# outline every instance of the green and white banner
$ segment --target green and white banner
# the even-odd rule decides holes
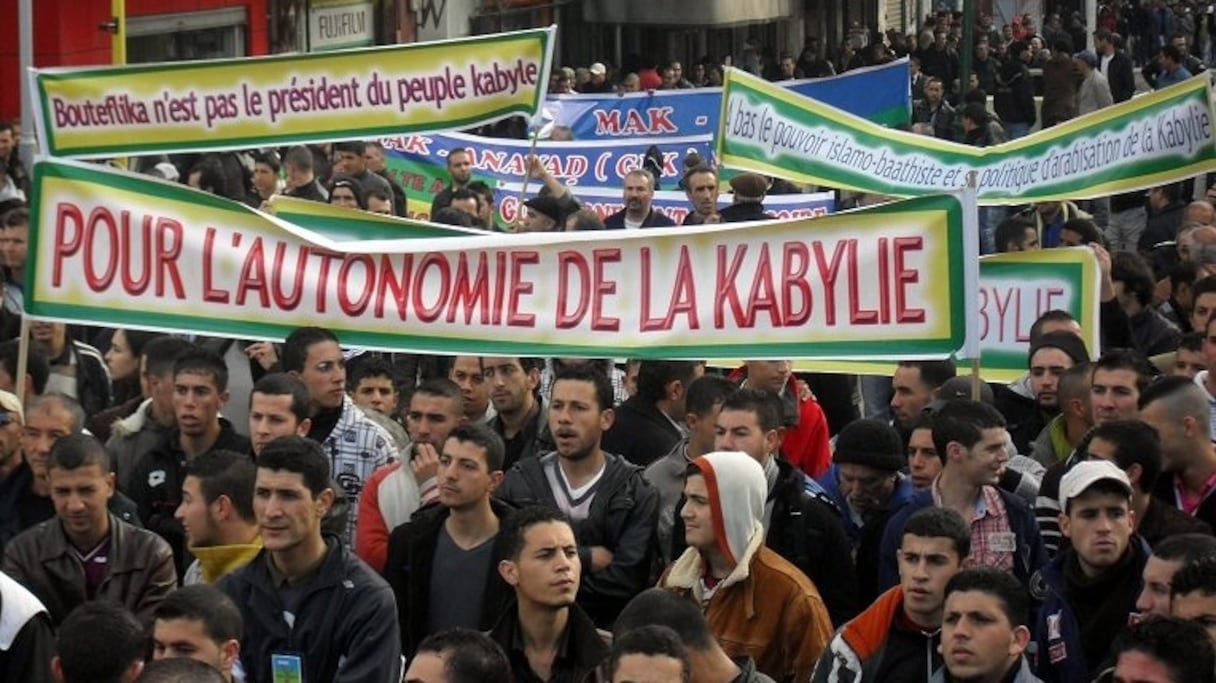
[[[198,151],[353,139],[471,127],[514,115],[535,115],[541,107],[548,80],[554,31],[554,27],[444,41],[319,53],[110,67],[31,69],[30,82],[43,151],[54,156],[96,157],[183,151]]]
[[[1216,170],[1216,134],[1208,79],[1202,76],[1001,145],[979,148],[882,127],[732,68],[727,70],[717,151],[721,164],[803,182],[898,197],[918,196],[954,191],[967,185],[970,173],[975,171],[980,205],[997,205],[1095,197],[1150,187]]]
[[[30,317],[107,325],[119,318],[131,327],[278,340],[300,325],[320,325],[334,330],[346,345],[440,353],[656,358],[941,358],[974,347],[976,321],[975,231],[964,228],[964,216],[975,214],[973,200],[963,195],[937,195],[829,217],[774,222],[616,232],[556,233],[351,241],[349,232],[319,234],[257,210],[185,187],[81,162],[43,160],[35,163],[30,253],[24,302]],[[410,222],[359,216],[385,229]]]

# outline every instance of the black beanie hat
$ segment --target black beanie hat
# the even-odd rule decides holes
[[[857,464],[871,467],[878,470],[894,472],[904,467],[906,462],[902,440],[896,430],[883,421],[874,419],[858,419],[846,425],[837,436],[833,461],[838,464]]]
[[[1074,364],[1081,364],[1089,362],[1090,358],[1083,340],[1074,333],[1065,331],[1054,331],[1042,335],[1036,340],[1031,343],[1027,359],[1028,366],[1033,355],[1039,350],[1047,347],[1058,348],[1071,358]]]

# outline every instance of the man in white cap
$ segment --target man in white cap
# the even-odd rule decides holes
[[[585,93],[609,93],[613,91],[613,86],[607,79],[607,69],[603,63],[595,62],[588,68],[590,79],[583,87],[580,92]]]
[[[758,670],[776,680],[808,680],[831,635],[831,621],[816,587],[798,569],[764,545],[763,517],[768,486],[762,466],[743,452],[715,452],[695,459],[688,467],[684,491],[686,501],[681,511],[688,548],[665,572],[658,586],[692,598],[703,608],[713,634],[730,657],[754,656]]]
[[[1092,680],[1109,656],[1111,643],[1127,624],[1142,586],[1142,573],[1150,552],[1146,543],[1133,533],[1135,518],[1131,505],[1133,490],[1127,474],[1111,461],[1093,460],[1077,463],[1060,481],[1060,530],[1070,543],[1030,581],[1032,597],[1043,600],[1034,628],[1038,657],[1035,674],[1048,683]]]

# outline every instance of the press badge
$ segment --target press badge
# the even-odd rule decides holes
[[[1012,532],[996,532],[988,534],[987,539],[990,550],[994,552],[1011,553],[1016,551],[1016,535]]]
[[[272,683],[304,683],[302,661],[299,655],[291,654],[272,654]]]

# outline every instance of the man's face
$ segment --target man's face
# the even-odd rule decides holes
[[[174,619],[156,619],[152,633],[153,659],[186,658],[197,660],[222,672],[230,673],[239,647],[238,641],[234,640],[220,644],[211,639],[207,632],[205,623],[200,619],[178,618]]]
[[[406,427],[411,440],[415,444],[428,443],[438,448],[444,444],[452,430],[463,421],[463,414],[459,412],[455,401],[449,397],[429,395],[416,391],[411,397],[406,416]]]
[[[393,215],[393,205],[391,200],[372,196],[367,197],[367,210],[372,213],[383,215]]]
[[[680,514],[685,526],[685,538],[688,545],[704,552],[717,548],[709,494],[703,475],[688,475],[683,490],[685,502]]]
[[[57,440],[73,433],[73,415],[56,401],[48,401],[27,414],[20,441],[22,450],[28,463],[36,476],[45,475],[50,451]]]
[[[0,130],[0,160],[8,161],[11,156],[16,141],[12,129]]]
[[[333,187],[330,197],[330,203],[352,209],[360,209],[358,198],[355,193],[350,187],[344,186]]]
[[[253,183],[258,192],[264,196],[268,196],[276,191],[278,182],[278,175],[268,164],[261,162],[256,162],[254,167],[253,178]]]
[[[1207,322],[1209,318],[1216,309],[1216,292],[1206,292],[1195,297],[1191,315],[1192,330],[1205,330]]]
[[[1183,376],[1193,380],[1199,372],[1208,369],[1208,357],[1205,352],[1206,348],[1199,351],[1195,351],[1179,348],[1176,353],[1175,363],[1172,372],[1173,376]],[[1214,340],[1212,351],[1216,351],[1216,340]],[[1205,347],[1210,343],[1205,339]]]
[[[1124,495],[1090,491],[1070,500],[1068,512],[1060,514],[1060,525],[1062,534],[1069,539],[1078,556],[1083,572],[1092,577],[1113,566],[1121,559],[1128,546],[1134,523],[1128,500]]]
[[[332,341],[322,341],[313,344],[307,349],[303,370],[297,375],[308,389],[314,408],[320,409],[341,407],[345,396],[346,366],[339,345]]]
[[[486,458],[486,449],[474,443],[449,437],[443,444],[439,459],[439,500],[446,507],[456,509],[468,509],[487,499],[490,494],[496,489],[502,478],[502,471],[490,472]]]
[[[670,67],[677,82],[683,78],[683,73],[682,64],[679,62],[672,62]]]
[[[782,392],[788,381],[792,371],[791,361],[786,360],[763,360],[759,361],[747,361],[746,366],[748,386],[778,394]]]
[[[578,380],[558,380],[553,383],[549,414],[549,424],[559,456],[568,459],[577,460],[587,457],[599,448],[602,433],[610,428],[613,420],[612,407],[600,407],[593,382]]]
[[[1197,623],[1206,630],[1211,640],[1216,644],[1216,595],[1207,595],[1201,589],[1192,592],[1175,596],[1171,602],[1171,615],[1180,618]]]
[[[362,174],[366,169],[365,163],[361,154],[350,151],[338,151],[335,165],[341,172],[357,176]]]
[[[897,558],[905,608],[911,617],[923,626],[936,626],[939,622],[947,582],[961,569],[961,560],[951,540],[943,537],[923,537],[904,533]]]
[[[610,683],[679,683],[686,680],[687,671],[681,659],[667,655],[649,655],[637,653],[623,655],[619,660],[614,674]]]
[[[379,173],[384,171],[385,167],[385,160],[384,151],[377,146],[368,144],[364,147],[363,158],[364,164],[366,169],[372,172]]]
[[[1042,347],[1036,351],[1030,359],[1030,386],[1039,407],[1053,412],[1059,408],[1058,397],[1058,387],[1060,376],[1074,364],[1071,358],[1061,349],[1054,347]]]
[[[717,212],[719,189],[716,175],[712,173],[697,173],[690,176],[686,193],[696,212],[701,215],[710,215]]]
[[[97,463],[69,470],[56,467],[50,469],[48,479],[52,499],[57,515],[69,537],[81,537],[96,540],[103,533],[108,513],[107,504],[114,491],[114,474],[104,471]]]
[[[795,61],[791,58],[787,57],[782,59],[780,63],[781,75],[786,78],[792,78],[795,74]]]
[[[922,413],[924,409],[933,399],[933,388],[922,381],[919,367],[900,367],[896,369],[892,379],[893,396],[890,402],[890,406],[894,419],[901,428],[908,429]]]
[[[490,397],[496,410],[500,413],[515,413],[530,406],[529,398],[535,390],[539,382],[539,371],[535,369],[525,372],[517,358],[498,358],[486,357],[481,360],[483,364],[482,373],[490,387]]]
[[[1153,554],[1147,561],[1142,574],[1143,588],[1136,602],[1136,611],[1142,615],[1154,615],[1165,616],[1170,614],[1171,604],[1170,600],[1172,580],[1178,570],[1182,568],[1183,564],[1182,560],[1165,560]]]
[[[175,517],[182,525],[190,548],[216,546],[216,531],[211,509],[204,496],[199,479],[195,476],[189,474],[182,483],[182,500],[175,512]]]
[[[1024,229],[1022,242],[1014,251],[1026,251],[1039,250],[1041,247],[1037,231],[1034,227],[1028,227]]]
[[[1139,418],[1156,430],[1161,442],[1163,468],[1167,471],[1181,471],[1191,464],[1189,456],[1197,450],[1192,446],[1192,439],[1186,434],[1186,430],[1179,417],[1168,413],[1165,401],[1152,401],[1140,413]]]
[[[449,373],[449,379],[456,383],[460,389],[465,403],[466,415],[470,417],[479,417],[485,414],[490,398],[490,387],[482,372],[480,358],[473,356],[457,356]]]
[[[673,71],[669,68],[663,70],[661,76],[661,89],[669,89],[674,88],[677,81]]]
[[[557,224],[555,220],[537,210],[528,209],[524,215],[522,223],[517,231],[522,232],[547,232],[552,231],[556,228]]]
[[[292,411],[292,396],[288,394],[277,395],[252,392],[249,414],[249,431],[253,453],[257,456],[266,444],[278,437],[291,435],[306,436],[310,428],[309,420],[300,421]]]
[[[941,639],[944,662],[954,680],[1000,680],[1008,671],[1013,661],[1022,654],[1029,639],[1029,631],[1023,627],[1015,629],[1004,612],[1000,599],[990,593],[976,590],[952,592],[945,600]]]
[[[513,586],[518,596],[530,602],[551,608],[562,608],[573,604],[578,591],[581,569],[577,543],[572,530],[568,523],[554,521],[535,524],[527,528],[523,534],[523,546],[517,559],[504,561],[500,566],[500,572],[509,585]]]
[[[455,151],[449,154],[448,163],[448,172],[454,184],[461,185],[467,184],[471,180],[472,168],[472,163],[471,156],[465,151]]]
[[[374,410],[386,416],[392,416],[396,414],[399,393],[396,386],[391,377],[385,376],[364,376],[353,391],[352,400],[362,408]]]
[[[862,514],[874,510],[882,509],[894,490],[896,478],[894,473],[882,471],[869,466],[850,463],[840,463],[837,467],[837,472],[839,487],[850,507]]]
[[[190,436],[199,436],[205,434],[207,430],[216,424],[221,407],[227,402],[228,393],[218,391],[215,377],[212,373],[190,372],[181,372],[174,375],[174,391],[173,406],[177,425],[183,435]]]
[[[627,175],[624,181],[624,200],[628,210],[637,213],[644,213],[650,210],[653,191],[648,175],[640,173]]]
[[[1128,369],[1116,369],[1098,368],[1093,371],[1090,393],[1094,425],[1113,420],[1137,419],[1138,415],[1139,390],[1137,386],[1137,373]]]
[[[952,442],[959,450],[957,461],[963,480],[976,486],[985,485],[995,486],[999,482],[1000,474],[1008,460],[1009,455],[1006,447],[1007,433],[1004,428],[994,427],[981,430],[981,439],[968,450],[960,444]]]
[[[66,338],[66,326],[62,323],[35,321],[30,324],[31,340],[51,355],[57,355]]]
[[[15,227],[6,227],[0,230],[0,259],[7,267],[20,269],[25,267],[27,257],[28,225]]]
[[[253,508],[265,548],[273,553],[291,550],[311,538],[320,534],[320,521],[332,502],[332,492],[327,489],[315,499],[304,482],[301,474],[287,471],[258,468],[255,483]]]
[[[764,431],[760,425],[757,414],[750,410],[730,410],[724,409],[719,412],[716,423],[714,451],[738,451],[746,453],[762,465],[768,462],[768,458],[778,449],[780,437],[777,430]]]
[[[925,86],[924,90],[927,101],[934,106],[942,100],[943,92],[943,85],[938,81],[932,81]]]
[[[940,473],[943,468],[942,458],[938,456],[932,437],[932,430],[928,427],[922,427],[913,430],[909,438],[908,449],[908,464],[913,487],[918,490],[928,489],[932,482]]]

